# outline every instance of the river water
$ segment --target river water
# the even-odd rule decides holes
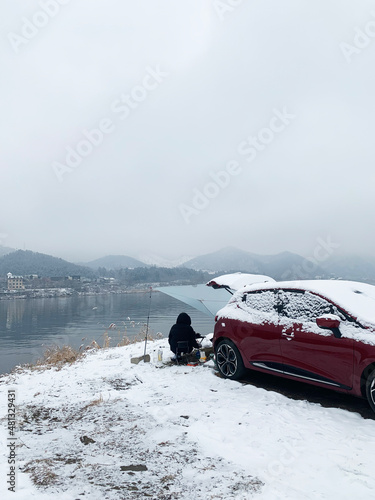
[[[194,330],[204,335],[213,332],[214,319],[160,292],[152,292],[151,301],[149,292],[133,293],[33,299],[0,300],[0,374],[7,373],[17,365],[36,362],[42,355],[46,348],[55,345],[70,345],[76,348],[88,345],[94,340],[103,346],[106,331],[111,339],[110,345],[114,347],[125,334],[130,338],[138,334],[146,324],[149,312],[149,327],[151,335],[156,335],[159,331],[165,338],[180,312],[187,312],[191,317]]]

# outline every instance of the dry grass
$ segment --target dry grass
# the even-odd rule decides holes
[[[55,368],[59,369],[68,364],[72,364],[81,359],[87,351],[94,350],[107,349],[113,347],[112,341],[115,340],[114,347],[120,347],[145,341],[147,327],[146,323],[137,334],[131,337],[127,337],[127,328],[123,331],[118,330],[115,324],[111,324],[109,328],[104,333],[102,346],[94,339],[88,346],[81,345],[78,350],[69,345],[59,346],[51,346],[46,348],[41,359],[34,364],[29,364],[16,367],[13,372],[21,372],[25,369],[37,370],[47,368]],[[163,338],[161,333],[154,334],[148,327],[147,338],[150,341]],[[108,330],[117,331],[117,339],[114,339],[110,336]]]
[[[30,474],[30,478],[36,486],[50,486],[56,483],[59,477],[52,471],[53,461],[50,459],[39,459],[27,463],[22,471]]]
[[[176,475],[174,474],[170,474],[172,475],[167,475],[161,478],[160,481],[162,483],[167,483],[172,482],[176,479]]]
[[[82,352],[73,348],[73,347],[65,345],[66,346],[53,346],[49,347],[44,351],[43,358],[37,361],[36,367],[49,366],[60,367],[68,363],[71,364],[75,362],[83,356]]]
[[[103,348],[105,349],[110,347],[111,337],[110,338],[107,330],[104,334]]]
[[[99,397],[99,398],[96,399],[87,404],[83,409],[84,410],[85,410],[90,407],[96,406],[102,404],[104,401],[103,395],[101,393]]]

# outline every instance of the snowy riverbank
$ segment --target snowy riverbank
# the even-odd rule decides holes
[[[160,346],[164,349],[164,362],[170,357],[165,339],[148,344],[152,363],[132,365],[129,357],[143,354],[143,343],[89,353],[84,359],[59,370],[29,371],[0,378],[1,418],[0,432],[1,476],[0,497],[19,500],[56,498],[61,500],[146,498],[163,499],[232,499],[299,500],[369,498],[374,492],[373,453],[375,442],[375,421],[364,419],[358,414],[301,401],[291,400],[279,393],[219,378],[212,361],[198,367],[159,365],[153,363],[152,351]],[[7,426],[8,393],[15,390],[17,427],[15,431],[17,472],[15,494],[8,492],[7,476],[10,472],[10,438]]]

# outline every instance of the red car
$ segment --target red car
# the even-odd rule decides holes
[[[217,313],[213,341],[217,366],[224,378],[235,379],[242,377],[247,369],[261,371],[366,398],[375,412],[375,286],[349,281],[317,280],[309,281],[259,283],[245,287],[235,293],[229,303]]]

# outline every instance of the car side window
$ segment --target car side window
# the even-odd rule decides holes
[[[277,324],[278,320],[278,316],[276,310],[276,300],[275,291],[266,290],[247,293],[242,297],[243,309],[248,313],[252,323],[261,325],[267,323]]]
[[[316,318],[325,314],[334,314],[340,317],[341,321],[345,321],[345,317],[338,309],[335,305],[324,299],[310,292],[288,291],[282,291],[279,297],[282,303],[281,315],[300,322],[315,322]]]
[[[244,301],[247,309],[259,312],[268,313],[273,313],[275,310],[275,293],[272,291],[262,291],[260,292],[247,293],[244,297]]]

